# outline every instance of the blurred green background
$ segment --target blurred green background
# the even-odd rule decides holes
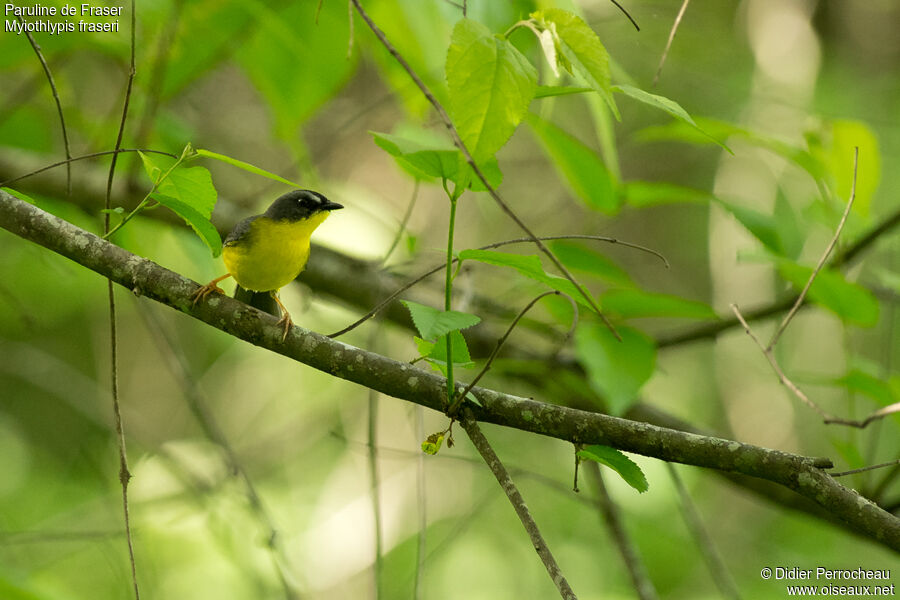
[[[424,458],[418,448],[425,435],[446,427],[446,417],[365,390],[234,339],[183,315],[118,289],[120,394],[133,481],[129,489],[139,583],[146,598],[281,598],[372,598],[395,598],[544,598],[556,593],[499,487],[460,430],[454,447]],[[640,289],[705,303],[727,319],[731,302],[749,310],[786,297],[791,288],[779,274],[780,259],[813,266],[828,242],[850,190],[853,146],[860,146],[858,195],[841,240],[849,244],[900,208],[900,48],[900,4],[886,0],[694,0],[689,4],[655,86],[651,86],[680,2],[643,0],[622,3],[642,27],[638,33],[610,1],[555,2],[581,13],[612,56],[613,79],[674,99],[734,154],[677,127],[666,114],[617,96],[622,119],[616,123],[586,94],[535,100],[531,109],[601,155],[622,198],[610,209],[596,210],[577,191],[531,127],[522,126],[499,154],[502,195],[539,234],[600,234],[649,246],[665,254],[672,268],[626,247],[583,245],[625,271]],[[377,264],[400,234],[385,268],[406,278],[442,261],[448,206],[438,183],[417,183],[375,144],[368,132],[443,131],[422,96],[357,16],[350,29],[345,2],[305,2],[142,0],[137,12],[137,73],[123,145],[178,152],[189,142],[292,178],[346,206],[315,233],[317,243]],[[90,271],[3,231],[0,242],[0,597],[15,599],[123,598],[131,591],[110,397],[108,312],[105,281]],[[861,430],[829,426],[785,391],[744,332],[735,327],[716,338],[662,346],[640,400],[718,436],[833,460],[843,470],[900,456],[896,415]],[[900,398],[897,235],[886,234],[844,273],[878,303],[876,315],[860,320],[819,307],[801,310],[778,347],[777,358],[795,381],[831,413],[858,419]],[[761,567],[890,568],[897,555],[839,527],[756,496],[703,469],[676,467],[743,598],[784,598],[784,583],[760,579]],[[579,598],[632,598],[635,593],[602,519],[589,477],[572,492],[573,448],[557,441],[487,425],[484,430],[511,471]],[[35,34],[58,85],[73,155],[110,149],[115,142],[128,70],[130,17],[124,16],[118,34]],[[664,463],[636,456],[651,485],[641,496],[610,473],[604,478],[661,598],[721,597],[681,514],[682,503]],[[0,32],[0,181],[65,158],[56,108],[40,63],[25,36]],[[460,7],[443,0],[370,0],[363,5],[440,99],[446,99],[443,62]],[[201,283],[221,274],[223,267],[186,226],[151,213],[123,228],[115,242]],[[108,158],[74,162],[70,198],[63,167],[12,184],[48,211],[99,232]],[[603,407],[603,399],[585,383],[546,374],[544,363],[509,359],[496,364],[485,385],[545,401]],[[285,186],[208,160],[220,198],[212,220],[222,229],[268,205]],[[532,282],[480,266],[464,269],[456,283],[458,308],[477,312],[477,296],[516,311],[540,289]],[[294,285],[281,292],[298,325],[326,333],[340,329],[365,311],[314,286]],[[460,201],[455,246],[468,249],[522,234],[485,193],[470,193]],[[571,318],[565,301],[535,309],[529,329],[515,332],[510,342],[540,357],[555,352]],[[404,361],[418,356],[410,330],[376,319],[340,339]],[[468,15],[498,33],[551,2],[468,0]],[[113,202],[132,209],[149,186],[137,158],[121,157]],[[898,511],[900,492],[896,477],[883,470],[844,479]],[[703,320],[649,317],[630,322],[659,341],[695,329]],[[698,190],[687,203],[658,190],[642,203],[624,182],[648,182]],[[551,84],[554,79],[531,34],[522,30],[511,37]],[[425,563],[417,586],[417,534],[426,522]],[[382,559],[376,569],[374,491],[381,528]],[[803,167],[806,155],[828,168],[819,182]],[[370,480],[370,442],[376,446],[378,486]],[[588,272],[584,280],[599,294],[610,284]],[[487,331],[499,336],[509,319],[493,318]],[[776,323],[762,320],[753,325],[765,340]],[[743,208],[761,215],[753,235]],[[399,228],[413,196],[416,200],[403,233]],[[559,355],[570,361],[574,345],[566,343]]]

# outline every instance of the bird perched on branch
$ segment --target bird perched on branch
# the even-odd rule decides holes
[[[234,296],[247,302],[255,293],[266,293],[280,308],[282,315],[278,323],[284,327],[283,342],[293,323],[289,313],[278,296],[278,291],[301,273],[307,264],[310,251],[310,238],[313,232],[327,217],[331,211],[344,207],[339,204],[332,202],[321,194],[308,190],[295,190],[278,197],[263,214],[251,216],[239,222],[225,239],[222,255],[228,273],[199,288],[192,296],[194,305],[214,292],[225,293],[217,284],[228,277],[233,277],[238,285]]]

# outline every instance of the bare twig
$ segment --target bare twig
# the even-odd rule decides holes
[[[609,530],[611,536],[624,562],[638,597],[642,600],[657,600],[658,595],[648,574],[638,551],[628,534],[626,530],[618,507],[609,495],[605,485],[599,465],[595,461],[586,460],[585,467],[596,488],[597,496],[595,502]]]
[[[344,334],[354,329],[378,313],[404,292],[428,277],[446,268],[446,263],[442,263],[406,283],[380,302],[367,313],[343,329],[328,335],[333,338]],[[639,245],[604,236],[586,235],[574,235],[545,236],[539,237],[540,241],[548,241],[568,239],[576,239],[600,241],[631,247],[651,254],[659,258],[669,269],[669,263],[663,255],[649,248]],[[481,246],[476,250],[486,250],[519,243],[529,243],[534,241],[530,238],[516,238]],[[459,258],[454,258],[450,261],[454,264],[458,262]]]
[[[16,177],[0,182],[0,187],[4,187],[19,181],[51,169],[77,161],[106,155],[130,152],[139,152],[159,154],[168,156],[177,159],[177,155],[168,152],[149,149],[116,149],[116,150],[91,153],[71,158],[48,165]]]
[[[778,376],[782,384],[786,386],[791,392],[805,404],[827,420],[834,417],[808,398],[783,372],[774,356],[773,350],[764,346],[753,332],[749,325],[744,318],[736,304],[729,305],[739,321],[743,326],[746,332],[761,350]]]
[[[470,413],[466,411],[461,422],[463,428],[505,492],[531,540],[533,547],[541,559],[549,575],[556,586],[562,598],[566,600],[573,600],[577,598],[555,560],[521,495],[504,466],[483,434],[477,422]]]
[[[64,145],[65,153],[67,160],[71,158],[71,154],[65,121],[61,102],[53,76],[49,66],[43,55],[41,48],[34,39],[30,32],[26,30],[25,33],[42,66],[48,80],[58,113]],[[71,196],[72,187],[71,170],[71,164],[67,161],[67,196]],[[25,23],[24,17],[19,16],[20,22]]]
[[[399,227],[391,244],[381,260],[381,265],[385,265],[392,254],[397,247],[405,232],[414,207],[417,201],[420,185],[420,179],[415,179],[413,192]]]
[[[894,467],[900,464],[900,459],[897,460],[850,470],[842,472],[835,472],[827,473],[832,477],[839,477],[888,467]]]
[[[490,369],[494,360],[509,336],[523,317],[538,301],[547,296],[552,295],[561,295],[561,292],[554,290],[542,293],[534,298],[522,309],[509,326],[505,333],[499,338],[495,347],[487,359],[481,370],[469,384],[456,397],[453,404],[449,408],[447,412],[451,417],[455,417],[457,410],[468,394]]]
[[[736,585],[721,556],[712,540],[694,503],[674,465],[667,462],[667,467],[680,499],[684,520],[704,559],[715,583],[724,597],[734,600],[740,600],[740,594]]]
[[[623,6],[616,0],[610,0],[628,19],[639,33],[640,28],[638,24],[635,20]]]
[[[381,43],[408,74],[435,110],[447,129],[455,145],[460,151],[471,169],[500,208],[537,246],[548,258],[565,278],[571,282],[617,339],[621,342],[621,338],[610,321],[605,316],[587,291],[560,261],[517,215],[501,197],[494,187],[489,183],[483,172],[472,156],[459,134],[449,115],[437,99],[405,59],[390,42],[384,33],[374,22],[361,6],[360,0],[351,0],[357,11]]]
[[[766,349],[771,350],[776,344],[778,340],[803,302],[814,280],[824,265],[830,254],[837,242],[849,214],[855,198],[856,192],[856,187],[859,150],[857,146],[854,150],[854,159],[852,185],[850,197],[848,202],[833,236],[793,306],[774,333]]]
[[[783,385],[805,404],[814,410],[822,417],[825,424],[838,424],[860,428],[864,428],[870,423],[885,416],[900,411],[900,402],[882,408],[874,412],[864,419],[860,420],[846,419],[832,415],[820,407],[806,396],[785,374],[779,365],[774,355],[774,348],[780,337],[803,302],[815,278],[821,270],[837,241],[851,209],[855,196],[858,159],[858,147],[854,152],[854,164],[851,194],[848,202],[834,235],[799,295],[794,302],[791,308],[774,333],[768,346],[763,346],[735,304],[731,304],[731,309],[747,333],[764,354]]]
[[[122,420],[118,387],[116,310],[113,281],[108,278],[107,283],[108,296],[111,352],[111,392],[120,466],[119,477],[122,493],[122,500],[125,528],[135,599],[140,600],[133,540],[131,528],[128,495],[128,486],[131,475],[128,468],[126,444]],[[119,149],[121,148],[135,73],[135,38],[136,18],[135,1],[131,0],[131,54],[129,74],[126,89],[122,115],[118,130],[117,137],[107,180],[104,217],[103,221],[104,233],[108,233],[110,226],[111,193]]]
[[[669,36],[658,66],[656,73],[652,82],[652,87],[657,85],[663,67],[681,21],[684,15],[690,0],[684,0],[677,14],[674,22],[669,34]]]

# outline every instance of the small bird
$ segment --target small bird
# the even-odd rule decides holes
[[[228,277],[233,277],[239,286],[235,294],[236,298],[240,297],[241,288],[253,292],[267,292],[282,310],[282,316],[278,323],[284,327],[283,342],[292,325],[292,320],[287,310],[278,297],[278,291],[301,273],[307,264],[310,252],[310,238],[313,232],[327,217],[331,211],[343,208],[341,204],[331,202],[323,195],[310,190],[295,190],[278,197],[263,214],[251,216],[239,222],[225,238],[222,255],[228,273],[199,288],[192,296],[194,306],[214,292],[225,293],[217,284]]]

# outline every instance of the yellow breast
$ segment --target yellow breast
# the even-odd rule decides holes
[[[241,287],[254,291],[267,291],[278,290],[297,277],[305,267],[309,256],[310,246],[310,237],[314,229],[328,216],[327,212],[302,221],[293,222],[285,221],[274,221],[265,217],[260,217],[251,223],[249,233],[236,243],[223,247],[223,259],[229,272]]]

